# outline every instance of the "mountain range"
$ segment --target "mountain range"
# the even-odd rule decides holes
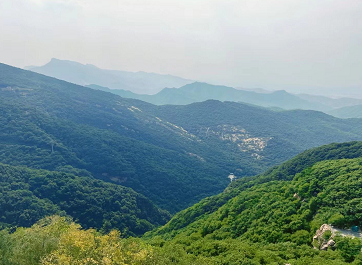
[[[177,105],[157,105],[78,85],[0,63],[0,264],[51,264],[78,263],[84,259],[111,264],[216,264],[361,264],[361,239],[346,236],[354,229],[362,227],[361,175],[362,170],[362,119],[340,119],[315,110],[285,110],[268,105],[258,106],[253,103],[213,100]],[[210,85],[203,83],[192,83],[180,89],[201,100],[203,95],[202,91],[210,89]],[[314,98],[308,102],[324,100],[325,107],[332,102],[326,99]],[[280,91],[275,93],[278,100],[289,93]],[[230,182],[227,176],[233,172],[237,179]],[[144,235],[138,239],[119,237]],[[215,91],[230,89],[216,86]]]
[[[292,94],[283,90],[277,91],[270,91],[262,89],[249,89],[241,88],[237,89],[230,87],[197,82],[173,76],[150,73],[140,72],[135,73],[122,71],[101,69],[93,65],[85,65],[72,61],[61,60],[53,58],[50,62],[43,66],[35,67],[36,66],[26,67],[26,69],[73,83],[116,94],[126,98],[130,98],[137,99],[157,105],[164,105],[168,104],[177,105],[183,105],[212,99],[222,101],[227,101],[242,102],[259,106],[286,109],[298,109],[323,111],[342,118],[356,117],[352,114],[347,116],[345,110],[340,111],[336,109],[358,105],[362,105],[362,99],[346,98],[335,98],[305,94]],[[344,113],[339,116],[339,112]]]
[[[129,187],[150,199],[160,207],[174,213],[192,204],[205,197],[221,192],[228,184],[227,176],[233,171],[237,177],[250,176],[263,172],[269,167],[280,163],[309,148],[333,142],[361,140],[362,120],[341,120],[316,111],[275,111],[251,105],[233,102],[223,102],[212,100],[180,106],[169,105],[157,106],[139,100],[122,98],[114,94],[83,87],[53,78],[1,64],[0,69],[0,97],[1,125],[0,162],[16,166],[23,165],[33,168],[64,172],[75,170],[76,174],[80,170],[96,178]]]
[[[75,84],[82,85],[99,84],[114,89],[123,89],[132,91],[136,93],[154,94],[166,87],[179,87],[189,83],[192,83],[193,81],[170,75],[165,75],[143,72],[132,72],[113,70],[108,70],[102,69],[90,64],[85,65],[77,62],[52,58],[50,62],[42,66],[33,66],[25,67],[25,69],[70,82]]]
[[[322,96],[317,96],[305,94],[292,94],[283,90],[266,92],[257,92],[253,91],[236,89],[231,87],[213,85],[199,82],[195,82],[178,88],[165,88],[156,94],[152,95],[140,94],[134,93],[128,90],[114,89],[92,84],[86,86],[91,88],[108,92],[127,98],[132,98],[137,99],[157,105],[185,105],[197,102],[200,102],[212,99],[222,101],[227,101],[240,102],[270,108],[277,108],[289,110],[295,109],[314,110],[323,111],[332,115],[343,118],[349,118],[349,115],[344,115],[338,116],[339,111],[344,112],[344,108],[348,109],[358,108],[362,103],[362,99],[344,98],[340,98],[334,99]]]

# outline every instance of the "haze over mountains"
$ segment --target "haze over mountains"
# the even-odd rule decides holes
[[[227,1],[217,0],[133,0],[0,0],[0,265],[362,265],[362,0],[272,0]]]
[[[157,105],[164,105],[168,104],[177,105],[184,105],[211,99],[225,101],[243,102],[264,107],[273,107],[285,109],[299,109],[323,111],[342,118],[359,117],[352,114],[348,115],[346,111],[340,110],[343,114],[339,116],[337,109],[362,104],[362,99],[346,98],[335,98],[305,94],[292,94],[283,90],[277,91],[268,91],[261,89],[247,90],[237,89],[230,87],[197,82],[173,76],[155,74],[140,72],[135,73],[111,70],[104,70],[91,65],[85,65],[75,62],[55,59],[53,58],[48,64],[38,67],[28,67],[27,69],[73,83],[116,94],[126,98],[133,98],[148,102]]]
[[[329,111],[328,113],[336,117],[343,118],[362,118],[362,105],[356,105],[354,106],[348,106],[333,110]]]
[[[303,94],[292,94],[283,90],[273,91],[267,93],[236,89],[231,87],[213,85],[199,82],[195,82],[178,88],[166,88],[154,95],[137,94],[130,91],[117,89],[111,89],[94,84],[86,86],[91,88],[108,92],[127,98],[133,98],[148,102],[157,105],[185,105],[197,102],[200,102],[212,99],[216,100],[225,101],[241,102],[269,108],[274,107],[289,110],[294,109],[315,110],[327,112],[343,107],[362,104],[362,99],[344,98],[333,99],[328,97]]]
[[[70,82],[75,84],[82,85],[98,84],[104,86],[114,89],[120,88],[138,93],[147,94],[153,94],[158,92],[165,87],[179,87],[189,83],[192,83],[193,81],[170,75],[164,75],[152,73],[140,72],[132,72],[113,70],[109,70],[101,69],[93,65],[87,64],[85,65],[77,62],[52,58],[50,62],[42,66],[30,66],[25,68],[28,70],[46,75]]]

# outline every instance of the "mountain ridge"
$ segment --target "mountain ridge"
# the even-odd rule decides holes
[[[334,264],[343,264],[355,261],[357,265],[362,260],[361,251],[362,243],[359,239],[355,239],[334,234],[328,224],[335,228],[343,229],[362,225],[360,217],[361,207],[360,191],[362,167],[362,142],[347,143],[327,145],[309,150],[287,162],[258,176],[242,179],[232,182],[228,188],[221,194],[207,198],[189,208],[178,213],[164,226],[145,234],[144,238],[152,244],[165,247],[178,245],[193,256],[215,258],[215,265],[227,261],[236,264],[241,264],[253,256],[252,252],[244,246],[237,251],[239,244],[245,244],[260,249],[273,249],[260,260],[256,259],[254,264],[267,264],[273,262],[281,264],[328,264],[327,260],[330,256],[333,261],[338,256],[342,259]],[[321,250],[327,249],[335,250],[326,255]],[[294,256],[292,249],[300,253]],[[324,227],[328,230],[317,230]],[[296,169],[293,165],[299,165]],[[308,161],[303,160],[308,157]],[[324,257],[319,259],[319,255]]]
[[[360,133],[362,125],[360,120],[341,120],[315,111],[273,111],[263,108],[235,102],[222,102],[213,100],[181,106],[156,106],[139,100],[122,98],[116,95],[80,86],[32,72],[15,68],[1,64],[0,69],[0,137],[0,162],[15,165],[22,165],[56,171],[62,171],[68,166],[86,171],[97,178],[129,187],[149,198],[159,206],[174,213],[193,204],[205,197],[221,192],[228,184],[227,176],[232,172],[239,177],[256,175],[270,167],[283,162],[306,149],[323,144],[356,140],[362,140]]]
[[[322,96],[318,96],[306,94],[293,94],[289,93],[285,90],[268,91],[268,93],[242,89],[238,89],[226,86],[216,85],[200,82],[196,82],[177,88],[165,88],[153,95],[139,94],[130,91],[119,89],[113,89],[93,84],[86,86],[95,89],[110,92],[128,98],[132,98],[142,100],[157,105],[185,105],[212,99],[216,100],[240,102],[268,108],[279,108],[287,110],[297,109],[322,111],[332,115],[341,107],[348,107],[362,104],[362,99],[344,98],[335,99]]]
[[[178,87],[193,81],[168,74],[164,75],[160,74],[144,72],[144,71],[133,72],[114,70],[109,70],[98,68],[97,66],[90,64],[82,64],[74,61],[52,58],[50,62],[42,66],[25,67],[26,70],[29,70],[80,85],[89,85],[94,83],[112,88],[131,90],[135,92],[150,94],[156,93],[163,88],[169,86],[174,87]]]

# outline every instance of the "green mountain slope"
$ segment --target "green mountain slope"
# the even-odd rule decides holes
[[[25,165],[29,167],[68,172],[70,168],[81,169],[84,174],[90,174],[97,178],[130,187],[149,198],[162,208],[174,213],[189,206],[203,198],[221,192],[228,184],[227,174],[234,172],[238,177],[255,175],[264,171],[269,167],[282,162],[308,148],[334,142],[362,140],[361,130],[362,124],[361,120],[340,120],[319,112],[305,111],[274,112],[263,108],[230,102],[209,101],[183,106],[156,106],[138,100],[122,98],[116,95],[79,86],[45,76],[0,64],[0,162],[13,165]]]
[[[362,143],[355,142],[339,145],[332,145],[311,150],[260,176],[252,178],[246,178],[235,182],[222,194],[205,199],[199,203],[175,215],[171,221],[163,227],[146,235],[152,244],[165,246],[172,245],[182,246],[185,251],[198,256],[214,257],[222,264],[227,264],[220,261],[232,260],[236,263],[246,257],[241,254],[238,260],[238,251],[243,251],[249,258],[253,256],[252,252],[245,247],[237,251],[237,245],[249,244],[250,248],[267,249],[274,249],[274,254],[268,258],[274,262],[280,258],[285,262],[293,264],[327,264],[312,256],[319,255],[319,249],[316,253],[312,248],[313,237],[322,224],[330,224],[338,228],[349,228],[353,226],[362,227],[361,211],[362,207],[361,195],[362,175]],[[345,261],[350,262],[356,259],[357,265],[361,260],[361,242],[334,236],[337,251],[333,254],[329,252],[328,257],[337,260],[340,254],[342,260],[332,264],[341,264]],[[300,252],[305,253],[296,257],[294,252]],[[306,245],[310,249],[307,255]],[[293,178],[288,174],[293,173]]]
[[[56,214],[65,214],[69,215],[79,222],[84,228],[96,228],[105,230],[118,229],[125,235],[139,235],[164,223],[169,219],[169,214],[159,209],[150,201],[141,195],[128,188],[94,179],[90,177],[79,177],[72,174],[39,170],[31,170],[25,167],[16,167],[0,164],[0,223],[4,226],[10,225],[15,226],[29,226],[45,216]]]
[[[362,142],[353,142],[343,144],[333,144],[309,150],[280,166],[274,168],[262,175],[236,181],[222,194],[208,198],[176,215],[167,225],[146,235],[143,239],[119,238],[119,232],[113,231],[105,235],[93,230],[86,230],[64,218],[55,216],[43,219],[30,228],[13,230],[0,230],[0,264],[8,265],[17,264],[48,264],[79,263],[89,260],[100,263],[161,264],[204,264],[210,265],[263,264],[291,264],[295,265],[312,264],[321,265],[362,264],[362,239],[345,237],[328,229],[314,239],[317,229],[323,224],[329,223],[343,233],[348,233],[343,228],[362,225],[361,211],[362,159]],[[199,216],[185,226],[174,226],[181,218],[192,212]],[[28,182],[31,186],[44,176],[38,170],[36,178],[30,177]],[[322,242],[333,242],[327,251],[319,250]],[[4,166],[9,173],[14,167]],[[58,178],[52,174],[47,180]],[[201,214],[197,212],[202,209],[206,211]]]
[[[354,106],[349,106],[336,109],[332,110],[328,112],[329,114],[339,118],[362,118],[362,105],[356,105]]]
[[[173,235],[180,229],[190,225],[201,217],[214,213],[221,207],[231,199],[235,197],[241,192],[243,192],[254,186],[265,184],[274,181],[291,181],[298,174],[317,163],[320,162],[332,160],[349,159],[362,158],[362,142],[348,142],[350,143],[332,144],[319,147],[308,150],[280,165],[270,169],[260,175],[240,179],[231,183],[225,191],[217,195],[205,199],[189,208],[177,213],[168,224],[158,230],[157,234]]]
[[[196,103],[184,106],[160,106],[154,114],[163,119],[165,119],[182,127],[189,132],[197,136],[212,145],[222,144],[222,142],[231,148],[237,146],[240,150],[247,151],[261,163],[267,163],[273,161],[268,166],[284,161],[297,154],[311,147],[326,144],[325,139],[329,139],[330,142],[340,142],[360,139],[361,120],[341,120],[324,114],[320,112],[295,110],[295,111],[274,112],[269,110],[231,102],[206,101],[202,103]]]
[[[2,162],[14,165],[25,165],[35,168],[62,171],[65,165],[86,170],[96,177],[134,188],[162,206],[174,211],[185,207],[196,200],[218,191],[227,185],[227,178],[220,179],[217,175],[226,175],[229,170],[207,163],[190,154],[202,150],[211,153],[210,148],[194,139],[186,132],[172,124],[160,121],[150,114],[142,111],[146,104],[135,100],[128,101],[114,95],[82,87],[44,76],[3,65],[1,65],[0,78],[1,87],[0,96],[1,127],[0,158]]]

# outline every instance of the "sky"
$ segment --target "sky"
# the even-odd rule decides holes
[[[237,87],[276,90],[284,89],[290,92],[362,97],[362,0],[356,0],[97,0],[0,0],[0,62],[19,67],[34,65],[43,65],[55,58],[92,64],[101,68],[131,71],[143,71],[174,75],[195,80]]]

